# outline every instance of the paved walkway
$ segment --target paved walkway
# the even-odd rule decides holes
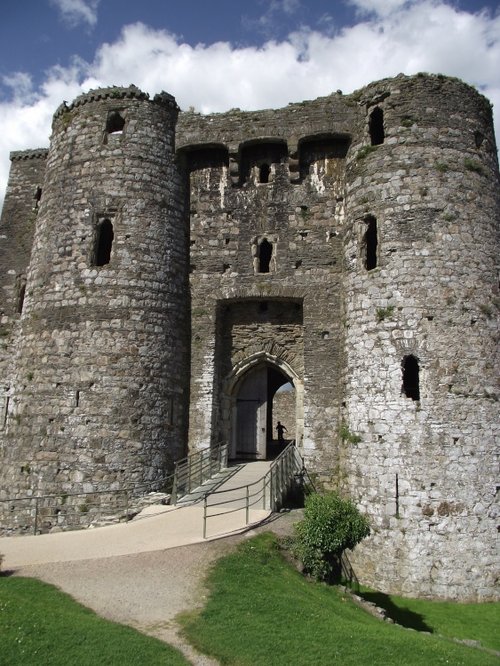
[[[55,562],[65,562],[112,557],[163,550],[204,541],[203,534],[203,503],[199,500],[203,495],[198,492],[197,497],[186,498],[183,503],[175,507],[156,505],[147,508],[132,521],[98,528],[31,536],[0,538],[0,551],[4,556],[3,569],[14,570],[20,567]],[[246,491],[234,489],[252,483],[264,476],[269,466],[269,462],[258,462],[243,465],[234,473],[229,474],[225,481],[218,481],[218,493],[209,497],[209,506],[206,537],[210,540],[237,533],[246,529]],[[256,489],[254,494],[250,489],[252,507],[248,510],[248,525],[258,524],[270,515],[269,509],[264,509],[263,486],[259,483],[251,487]],[[232,502],[228,505],[214,507],[215,502],[221,502],[221,497]]]
[[[147,634],[165,641],[179,648],[193,665],[200,666],[216,666],[216,661],[198,653],[186,642],[178,628],[176,617],[182,611],[192,611],[204,605],[208,593],[204,584],[207,572],[217,559],[232,550],[240,542],[259,531],[272,530],[279,534],[291,534],[293,523],[301,518],[300,511],[272,515],[267,523],[237,536],[151,552],[145,552],[102,559],[90,559],[66,562],[62,561],[21,567],[15,575],[35,577],[55,585],[105,618],[131,626]]]

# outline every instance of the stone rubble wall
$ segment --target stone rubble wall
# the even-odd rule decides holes
[[[9,404],[10,378],[12,374],[12,361],[19,333],[20,312],[23,304],[26,285],[26,273],[30,258],[33,237],[39,206],[39,200],[44,177],[47,149],[11,152],[11,167],[5,201],[0,220],[0,265],[2,269],[2,276],[0,292],[0,376],[2,380],[0,386],[0,434],[4,428]]]
[[[344,211],[344,158],[320,152],[311,155],[305,173],[300,173],[300,141],[326,135],[336,143],[343,143],[354,116],[354,109],[344,103],[341,95],[336,94],[308,103],[290,105],[284,109],[245,113],[238,110],[209,116],[180,114],[177,132],[177,149],[185,158],[190,187],[192,336],[191,357],[190,448],[202,446],[229,436],[227,380],[233,366],[260,351],[270,351],[269,329],[276,345],[270,353],[275,360],[288,362],[303,387],[306,382],[308,389],[297,409],[297,430],[310,463],[329,469],[335,458],[335,444],[331,434],[337,432],[341,395],[341,356],[342,352],[341,293],[342,249],[340,240]],[[277,324],[273,329],[271,306],[268,315],[259,309],[260,304],[282,302],[292,311],[298,307],[302,312],[300,348]],[[231,326],[223,311],[234,304],[253,313],[245,343],[231,337]],[[256,166],[243,178],[242,169],[247,148],[261,145],[261,158],[271,163],[269,183],[260,183]],[[273,244],[273,256],[268,274],[257,272],[256,247],[263,237]],[[212,165],[199,159],[197,150],[203,148],[226,152],[227,164]],[[277,160],[266,154],[266,144],[278,141],[283,145],[283,156]]]

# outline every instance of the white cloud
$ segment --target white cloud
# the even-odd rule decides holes
[[[89,27],[94,27],[97,22],[97,8],[100,0],[50,0],[50,3],[60,10],[63,21],[71,27],[75,27],[81,24],[85,24]]]
[[[100,46],[91,64],[76,58],[67,68],[52,68],[40,90],[31,90],[29,76],[21,73],[12,74],[7,82],[13,90],[12,101],[0,104],[0,198],[3,193],[9,166],[8,151],[48,144],[51,116],[62,100],[70,101],[83,90],[108,85],[127,85],[134,83],[151,94],[164,90],[174,94],[181,108],[192,106],[203,112],[223,111],[233,107],[252,109],[283,106],[289,102],[313,98],[340,89],[347,93],[374,80],[404,72],[410,74],[421,71],[438,72],[459,77],[476,86],[500,109],[500,16],[493,17],[485,12],[470,14],[456,9],[437,0],[422,0],[404,5],[396,0],[393,11],[360,22],[335,34],[304,29],[294,33],[282,42],[269,41],[261,47],[237,48],[226,42],[193,46],[183,43],[168,31],[154,30],[140,23],[126,26],[117,41]],[[500,115],[496,121],[496,136],[500,138]],[[370,0],[380,4],[391,0]]]
[[[349,4],[353,5],[361,15],[366,14],[374,14],[382,17],[390,14],[399,9],[409,5],[418,1],[419,0],[349,0]]]

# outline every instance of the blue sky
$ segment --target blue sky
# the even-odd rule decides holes
[[[9,166],[8,152],[14,150],[48,145],[52,113],[63,99],[68,101],[91,87],[134,84],[153,94],[163,89],[173,94],[182,108],[194,107],[201,112],[221,111],[234,107],[250,109],[280,106],[340,90],[347,93],[373,80],[400,73],[437,72],[457,76],[478,87],[500,110],[500,11],[498,1],[464,0],[255,0],[242,3],[231,0],[2,0],[0,35],[0,204],[2,200]],[[500,114],[497,115],[497,137],[500,132]]]

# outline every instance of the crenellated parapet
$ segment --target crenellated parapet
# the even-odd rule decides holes
[[[66,113],[89,103],[108,101],[118,102],[132,99],[144,101],[149,101],[150,97],[149,93],[141,91],[136,85],[131,85],[127,87],[113,86],[91,90],[78,96],[74,101],[69,104],[63,102],[57,109],[54,114],[54,119]],[[164,106],[173,110],[179,110],[174,97],[168,93],[164,91],[155,95],[151,101],[156,104]]]
[[[37,149],[32,149],[17,151],[12,151],[10,154],[10,159],[12,162],[16,161],[27,160],[42,159],[46,159],[48,152],[48,148],[39,148]]]

